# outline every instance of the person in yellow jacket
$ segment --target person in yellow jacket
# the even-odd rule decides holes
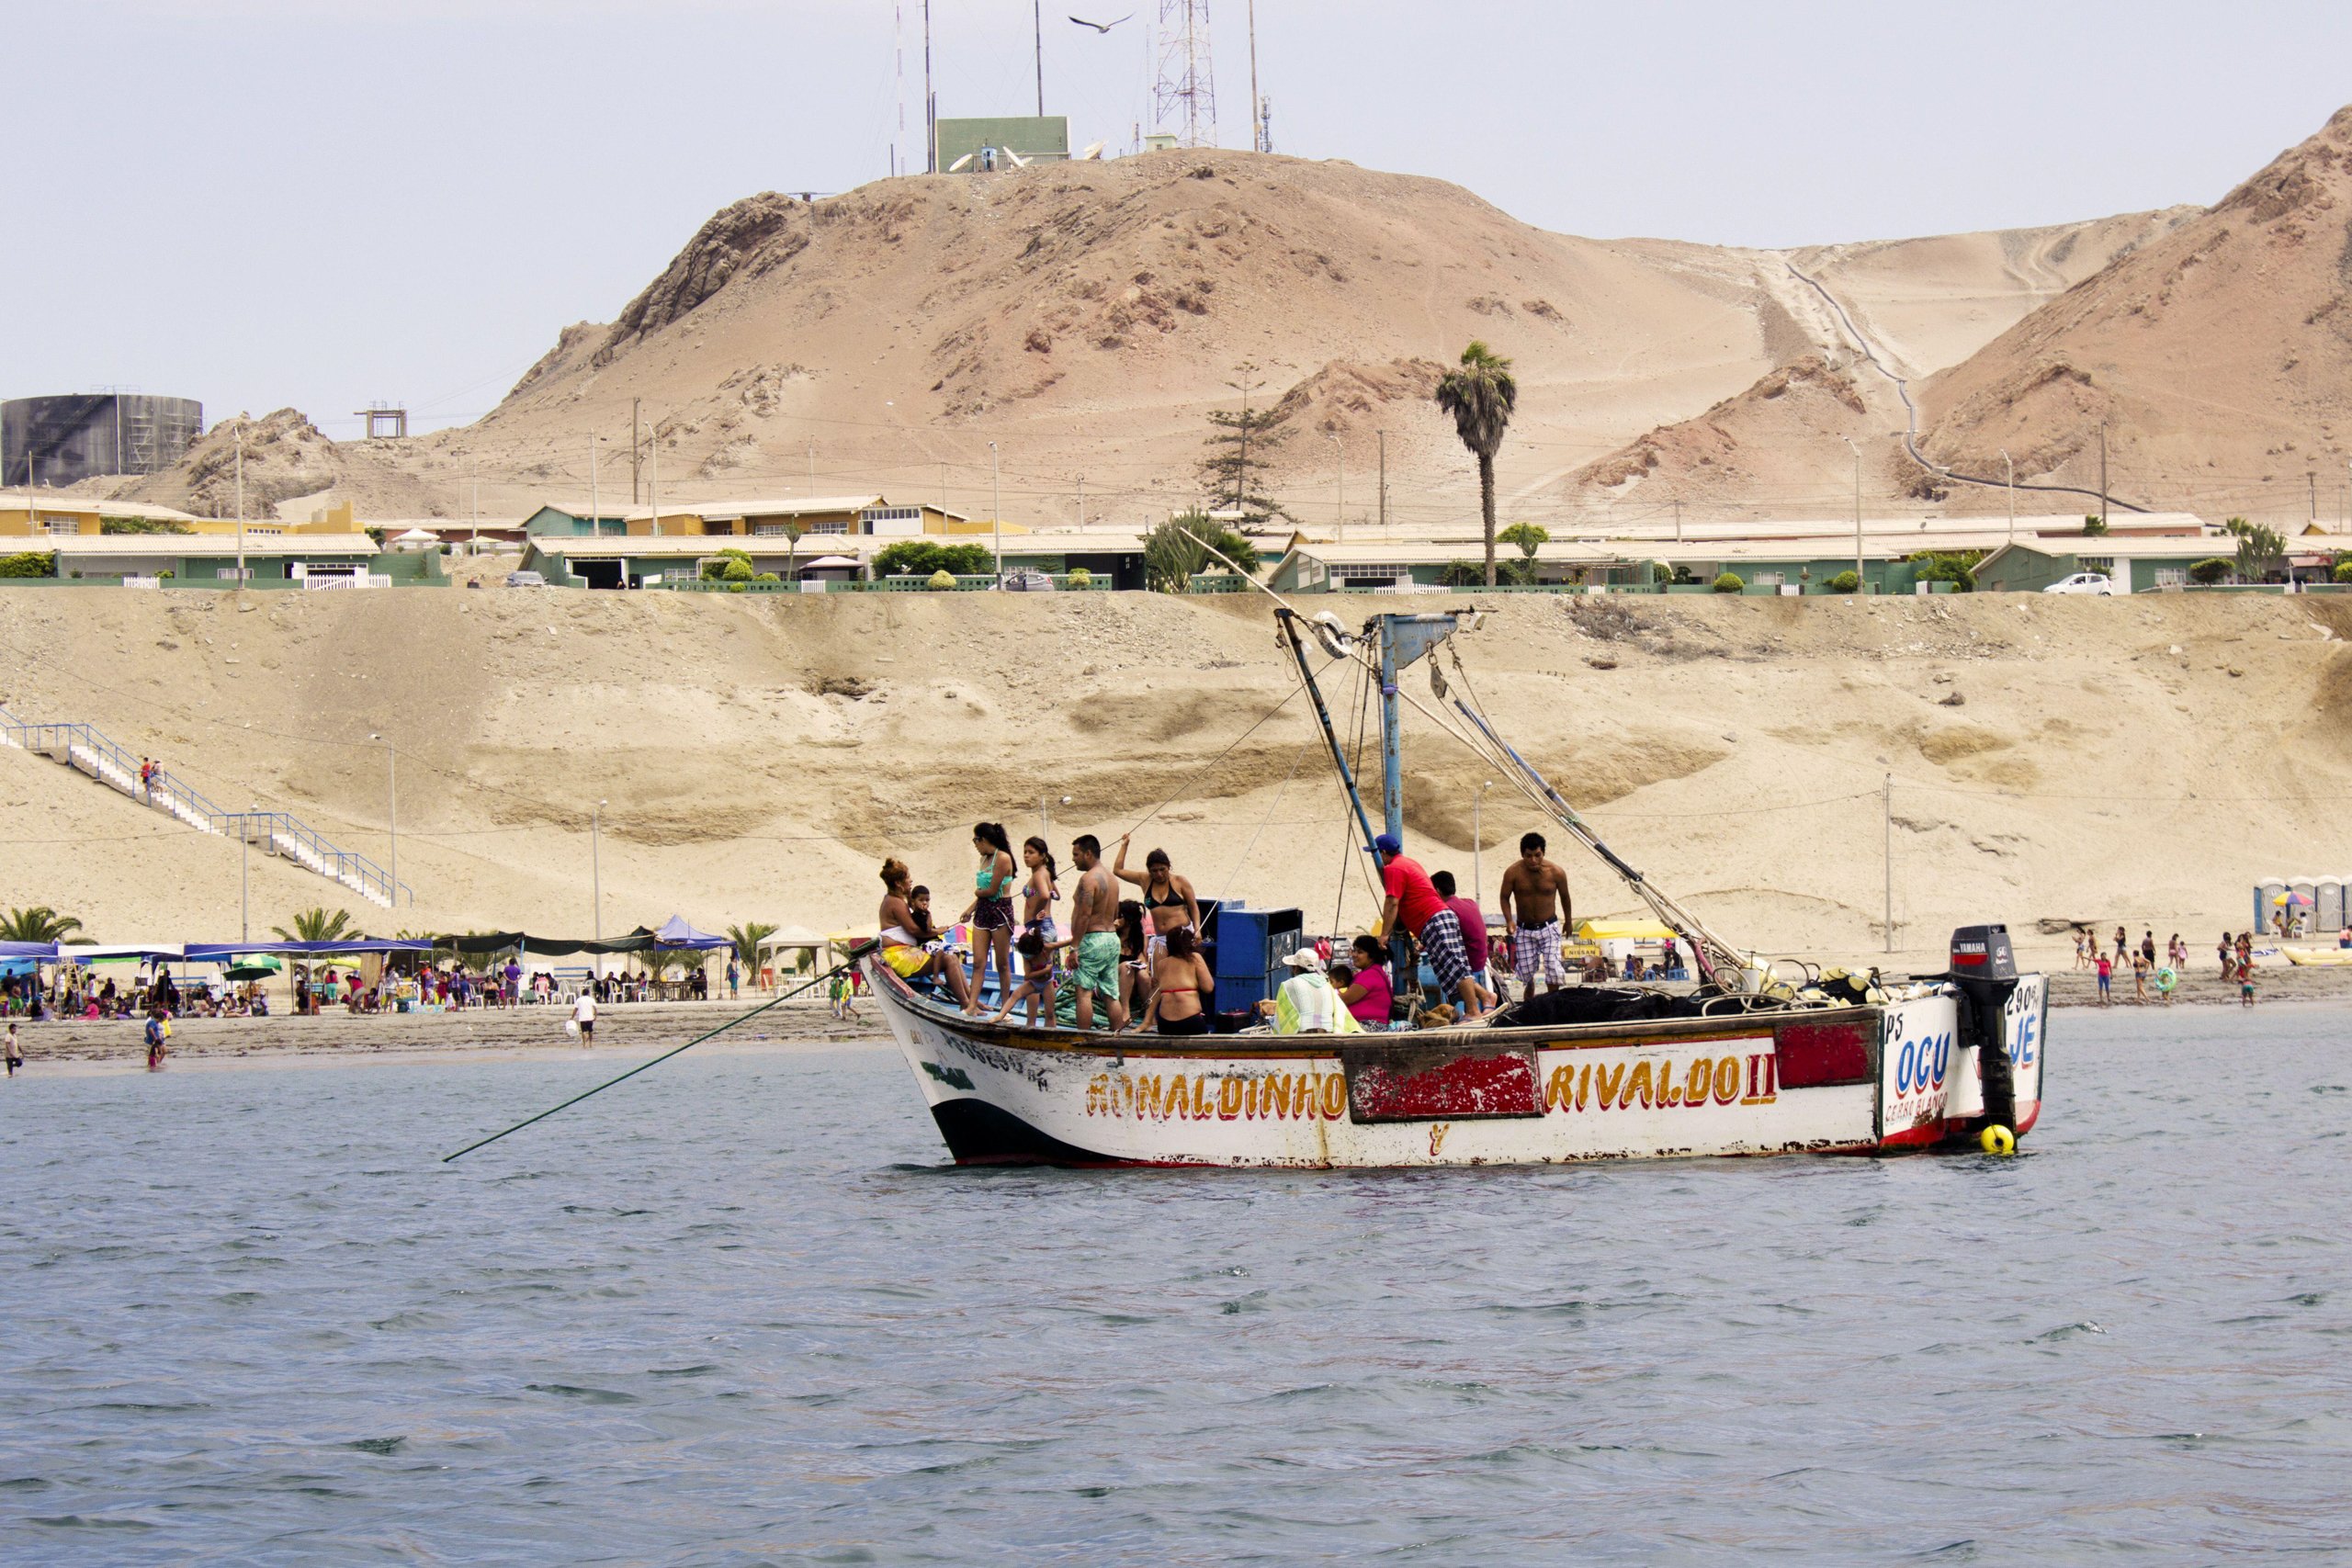
[[[1362,1032],[1361,1024],[1350,1014],[1322,968],[1321,960],[1312,947],[1295,950],[1283,962],[1296,973],[1280,987],[1274,998],[1257,1004],[1260,1015],[1272,1018],[1277,1034]]]

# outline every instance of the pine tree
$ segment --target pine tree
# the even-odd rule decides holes
[[[1251,395],[1263,385],[1255,378],[1257,366],[1244,361],[1228,385],[1240,395],[1239,410],[1212,410],[1207,417],[1214,429],[1204,441],[1207,451],[1198,465],[1199,478],[1214,498],[1213,505],[1219,513],[1236,513],[1241,528],[1262,525],[1274,518],[1287,516],[1280,502],[1251,487],[1254,475],[1262,471],[1272,450],[1292,434],[1274,409],[1251,407]]]

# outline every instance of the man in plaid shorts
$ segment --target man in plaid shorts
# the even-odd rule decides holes
[[[1403,855],[1401,841],[1396,835],[1382,833],[1374,841],[1381,862],[1385,898],[1379,929],[1385,934],[1402,929],[1411,933],[1422,949],[1442,991],[1459,998],[1464,1020],[1476,1018],[1494,1006],[1496,998],[1474,978],[1459,918],[1442,899],[1423,866]]]
[[[1541,835],[1531,831],[1521,839],[1521,857],[1506,870],[1499,887],[1503,915],[1511,931],[1516,974],[1523,987],[1522,1000],[1532,998],[1536,975],[1541,971],[1548,990],[1557,991],[1565,980],[1562,952],[1564,926],[1571,908],[1567,877],[1565,869],[1546,858],[1546,842]]]

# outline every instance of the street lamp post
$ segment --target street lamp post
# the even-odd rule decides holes
[[[2001,449],[1999,454],[2004,459],[2008,508],[2007,541],[2011,544],[2015,543],[2016,504],[2013,461],[2006,449]]]
[[[250,942],[249,867],[252,816],[258,811],[258,805],[250,803],[248,809],[240,818],[241,855],[241,942]]]
[[[388,874],[390,884],[388,890],[392,907],[397,908],[399,904],[400,883],[397,873],[397,794],[396,747],[380,734],[370,733],[369,740],[385,746],[388,763],[388,817],[390,845]]]
[[[994,440],[988,443],[991,457],[991,511],[997,586],[1002,588],[1003,568],[1001,547],[1001,489],[998,445]]]
[[[235,474],[235,506],[238,532],[238,570],[239,589],[241,592],[247,587],[245,548],[244,503],[242,472],[243,440],[247,414],[240,412],[237,424]]]
[[[592,810],[592,898],[594,906],[592,914],[592,932],[594,940],[601,943],[600,818],[602,807],[609,801],[600,799]],[[600,953],[598,968],[601,972],[603,956]]]

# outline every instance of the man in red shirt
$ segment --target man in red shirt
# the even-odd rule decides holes
[[[1488,975],[1489,945],[1485,914],[1474,898],[1459,896],[1453,873],[1441,869],[1430,874],[1431,884],[1445,906],[1456,915],[1463,935],[1466,959],[1472,977],[1483,989],[1493,990]]]
[[[1461,919],[1443,901],[1423,867],[1402,853],[1401,840],[1394,834],[1382,833],[1374,841],[1381,862],[1385,897],[1379,928],[1385,935],[1401,929],[1410,933],[1420,945],[1442,991],[1459,998],[1464,1020],[1479,1017],[1495,1004],[1495,997],[1473,977]]]

